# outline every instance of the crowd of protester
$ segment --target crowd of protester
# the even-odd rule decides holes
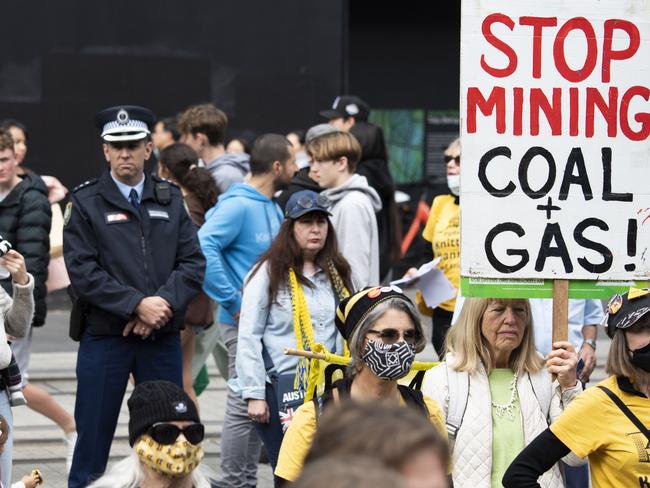
[[[108,171],[71,191],[64,216],[59,205],[68,191],[55,177],[38,175],[23,165],[27,149],[28,129],[15,119],[0,123],[0,272],[5,272],[0,293],[0,437],[2,446],[0,487],[11,487],[12,475],[12,408],[24,404],[58,423],[65,436],[70,487],[255,487],[262,449],[274,473],[274,486],[401,487],[650,487],[650,290],[633,288],[611,298],[604,312],[599,300],[569,301],[569,340],[551,343],[551,300],[455,297],[429,309],[419,294],[414,301],[390,281],[400,257],[400,224],[383,129],[369,121],[370,106],[357,96],[341,95],[321,114],[325,123],[283,134],[263,134],[251,141],[241,137],[228,139],[228,115],[211,103],[191,106],[178,115],[157,120],[148,109],[133,106],[111,107],[96,116]],[[73,303],[70,335],[79,340],[78,387],[74,418],[45,391],[27,380],[33,329],[46,324],[46,293],[68,286]],[[430,245],[418,265],[440,256],[440,268],[457,291],[460,284],[460,139],[455,139],[444,151],[449,193],[434,197],[422,236]],[[199,397],[207,382],[206,364],[211,356],[227,384],[219,466],[206,466],[202,444],[206,432],[199,415]],[[346,359],[346,373],[307,398],[312,363],[309,355],[286,354],[291,349]],[[129,375],[136,385],[128,401],[130,456],[107,468],[109,450]],[[594,369],[597,329],[602,323],[611,340],[606,380],[585,390]],[[428,336],[441,363],[421,368],[419,381],[412,381],[416,356],[427,346]],[[39,472],[17,482],[28,488],[43,482]],[[153,174],[145,174],[143,163],[151,157],[158,163]],[[431,335],[422,321],[422,315],[431,317]]]

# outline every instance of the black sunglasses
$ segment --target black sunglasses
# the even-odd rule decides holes
[[[380,330],[369,329],[367,333],[377,334],[384,343],[389,345],[397,343],[403,335],[403,337],[405,342],[413,345],[421,340],[421,334],[416,329],[412,329],[402,332],[396,329],[390,328]]]
[[[455,161],[455,163],[459,165],[461,160],[460,155],[458,156],[453,157],[448,155],[444,155],[444,159],[445,163],[448,163],[453,160]]]
[[[150,437],[159,444],[166,445],[174,444],[180,434],[183,433],[184,437],[192,444],[197,445],[204,439],[205,431],[204,425],[200,423],[191,424],[183,428],[171,423],[157,423],[150,427],[147,432]]]

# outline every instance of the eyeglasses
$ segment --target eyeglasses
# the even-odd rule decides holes
[[[454,160],[457,165],[460,165],[460,159],[461,161],[460,155],[453,157],[448,155],[444,155],[444,159],[445,163],[449,163],[450,161]]]
[[[203,424],[199,423],[191,424],[183,428],[171,423],[157,423],[150,427],[147,433],[156,442],[163,445],[169,445],[173,444],[182,432],[184,436],[191,444],[197,445],[204,439],[205,429]]]
[[[384,344],[395,344],[403,337],[404,341],[412,345],[421,340],[421,334],[416,329],[412,329],[402,332],[396,329],[390,328],[380,330],[369,329],[367,333],[377,334]]]

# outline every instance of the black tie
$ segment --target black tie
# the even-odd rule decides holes
[[[140,203],[138,199],[138,195],[135,189],[131,189],[129,196],[129,199],[132,205],[139,211],[140,209]]]

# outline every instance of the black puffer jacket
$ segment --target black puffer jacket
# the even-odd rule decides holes
[[[25,257],[27,271],[33,275],[35,282],[34,292],[35,304],[35,313],[32,325],[36,327],[44,325],[46,315],[46,284],[50,254],[49,234],[51,225],[51,208],[48,198],[48,191],[42,179],[34,173],[28,173],[22,176],[22,180],[0,203],[0,235],[11,243],[13,247]],[[0,281],[1,285],[8,293],[12,293],[11,278]]]

